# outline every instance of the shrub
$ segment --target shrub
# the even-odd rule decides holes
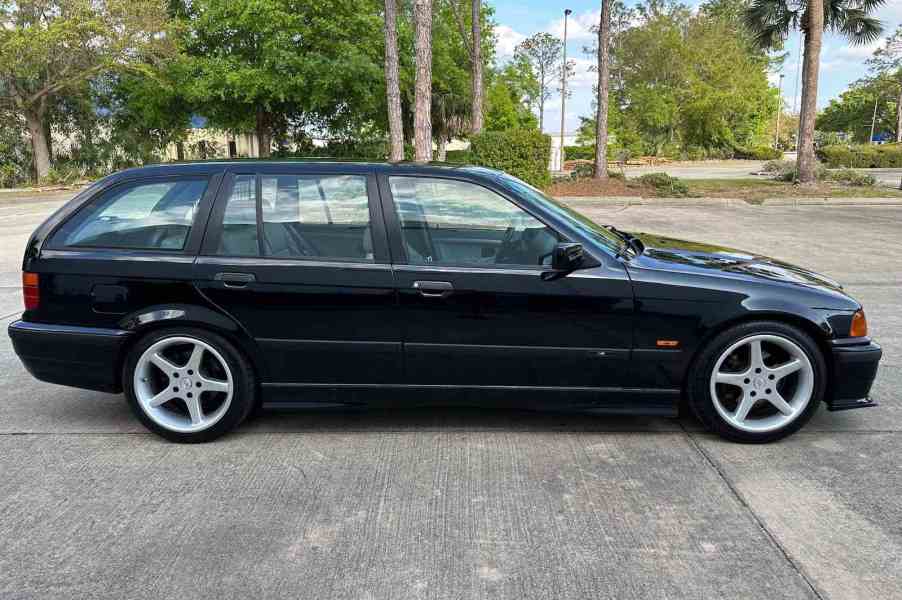
[[[835,145],[823,146],[817,150],[818,158],[831,168],[902,168],[902,144],[890,144],[878,145],[862,144],[849,146],[845,145]]]
[[[876,185],[876,180],[872,175],[860,173],[852,169],[845,168],[835,171],[829,172],[829,179],[836,182],[856,187],[870,187]]]
[[[689,189],[686,183],[665,173],[650,173],[636,178],[640,184],[654,188],[656,195],[664,197],[684,197],[689,195]]]
[[[778,174],[783,173],[794,168],[796,164],[792,161],[782,160],[770,160],[763,165],[762,169],[764,173]]]
[[[799,180],[797,164],[786,160],[787,166],[775,175],[775,179],[779,181],[791,182],[795,182]],[[815,176],[817,181],[823,181],[830,178],[829,172],[823,164],[818,163],[816,167]]]
[[[781,150],[766,146],[756,146],[752,147],[737,147],[735,150],[735,158],[751,160],[774,160],[782,158],[783,154]]]
[[[515,129],[506,131],[486,132],[472,136],[470,152],[472,163],[501,170],[521,179],[534,186],[541,188],[547,187],[551,180],[548,165],[550,157],[551,141],[550,137],[536,130],[526,129]]]
[[[594,144],[589,146],[565,146],[565,160],[594,160],[595,154],[595,148]]]
[[[469,150],[448,150],[446,153],[446,162],[450,163],[454,163],[465,164],[472,162]]]

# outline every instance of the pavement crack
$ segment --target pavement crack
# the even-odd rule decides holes
[[[683,428],[684,432],[692,446],[709,466],[717,473],[734,497],[746,510],[760,529],[769,540],[775,549],[779,551],[787,562],[805,583],[818,600],[826,600],[826,595],[818,589],[814,582],[805,572],[801,565],[790,555],[789,551],[785,548],[757,514],[738,489],[733,482],[698,441],[693,433]]]

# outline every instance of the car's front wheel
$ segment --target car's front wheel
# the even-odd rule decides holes
[[[254,405],[255,388],[252,370],[247,361],[229,341],[214,333],[192,328],[173,328],[148,334],[131,349],[123,368],[123,385],[127,399],[133,411],[146,427],[170,441],[191,443],[210,441],[233,429],[245,419]]]
[[[812,417],[823,397],[826,381],[826,366],[821,352],[810,336],[800,329],[785,323],[762,321],[742,324],[721,333],[707,345],[698,358],[689,382],[689,402],[694,412],[709,429],[730,440],[753,443],[762,443],[778,440],[798,430]]]

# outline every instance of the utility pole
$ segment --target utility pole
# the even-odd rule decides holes
[[[873,113],[870,131],[870,136],[869,140],[871,145],[875,144],[874,140],[874,136],[876,116],[879,97],[879,95],[875,96]]]
[[[564,14],[565,17],[564,22],[563,52],[562,80],[561,97],[562,101],[561,108],[560,148],[560,163],[559,168],[563,172],[565,155],[564,150],[565,116],[566,97],[567,63],[567,33],[568,17],[573,11],[569,9],[565,9]]]
[[[780,121],[783,106],[782,97],[782,87],[784,78],[784,74],[780,73],[779,77],[778,96],[778,107],[776,119],[776,125],[774,146],[775,150],[779,150],[779,143]]]

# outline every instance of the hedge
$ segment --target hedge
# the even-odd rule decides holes
[[[885,144],[881,145],[834,145],[822,147],[817,150],[817,157],[830,168],[902,168],[902,144]]]
[[[774,160],[781,159],[783,155],[783,151],[769,146],[756,146],[752,147],[736,147],[734,157],[738,159],[757,160]]]
[[[474,164],[502,170],[536,187],[543,188],[551,184],[551,178],[548,169],[551,146],[551,137],[536,130],[517,129],[505,131],[480,133],[471,137],[470,160]]]
[[[450,150],[446,151],[446,162],[453,163],[466,164],[472,162],[469,149],[463,150]]]
[[[588,146],[565,146],[565,160],[594,160],[595,156],[595,145]]]

